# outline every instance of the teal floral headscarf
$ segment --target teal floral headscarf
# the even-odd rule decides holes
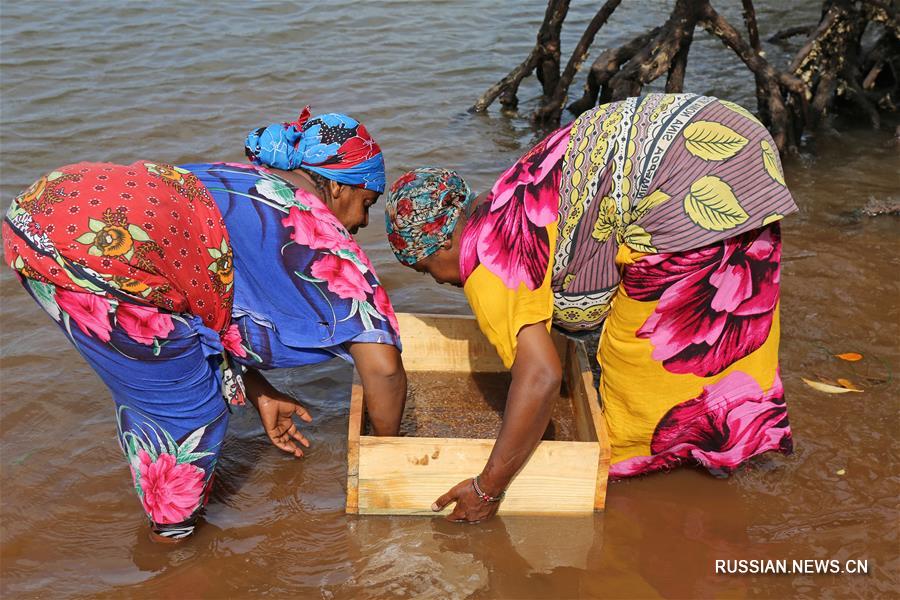
[[[412,265],[436,252],[452,235],[460,214],[468,208],[475,196],[467,184],[455,171],[433,167],[423,167],[404,173],[391,187],[385,208],[386,228],[389,243],[397,259],[403,264]]]

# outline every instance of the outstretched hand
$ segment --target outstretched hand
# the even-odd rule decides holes
[[[285,395],[283,399],[263,396],[256,406],[259,412],[261,422],[271,442],[278,448],[299,458],[304,455],[303,451],[296,443],[309,448],[309,441],[299,431],[292,417],[296,415],[306,422],[311,422],[312,418],[306,409],[290,397]]]
[[[309,441],[299,432],[293,418],[296,414],[304,422],[311,422],[312,418],[308,411],[294,399],[288,395],[281,392],[268,383],[262,375],[253,370],[248,370],[244,377],[248,399],[256,408],[265,431],[273,445],[286,452],[298,458],[305,455],[299,445],[309,448]]]

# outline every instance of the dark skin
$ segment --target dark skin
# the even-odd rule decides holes
[[[353,343],[348,348],[362,380],[366,410],[376,436],[398,436],[406,396],[407,380],[400,353],[394,345],[371,343]],[[294,417],[298,417],[302,422],[309,423],[314,417],[295,399],[273,387],[257,369],[248,368],[243,377],[247,399],[256,408],[267,436],[275,447],[299,459],[304,456],[303,448],[308,448],[310,443],[297,427]],[[272,169],[281,177],[295,186],[320,197],[347,230],[354,234],[361,228],[368,225],[368,210],[377,200],[379,194],[369,190],[328,180],[323,199],[311,177],[301,170],[287,171]],[[151,532],[150,537],[153,541],[171,544],[181,542]]]
[[[349,351],[357,366],[365,393],[366,409],[375,434],[381,436],[396,436],[399,432],[401,418],[406,395],[406,378],[399,352],[395,346],[370,343],[357,343],[349,345]],[[273,386],[256,369],[249,369],[243,376],[248,399],[259,412],[261,421],[269,439],[276,447],[298,458],[304,455],[301,446],[309,448],[309,442],[299,431],[293,418],[295,416],[308,423],[312,421],[312,417],[307,410],[294,399]]]
[[[372,422],[375,435],[398,435],[406,395],[406,377],[399,351],[395,346],[384,344],[358,343],[349,345],[349,351],[359,371],[365,393],[366,408]],[[312,416],[296,400],[276,389],[257,370],[249,369],[243,378],[248,398],[257,409],[267,435],[276,447],[298,458],[304,456],[301,446],[309,448],[309,442],[297,429],[293,417],[298,417],[305,422],[312,422]],[[353,234],[368,224],[368,211],[378,198],[377,192],[328,180],[324,198],[321,198],[344,226]],[[319,197],[319,192],[310,176],[300,169],[292,171],[273,170],[291,184]]]
[[[371,190],[355,186],[343,184],[328,180],[323,199],[313,180],[306,172],[301,169],[290,171],[271,169],[278,175],[296,187],[309,192],[323,200],[329,209],[351,234],[356,234],[360,228],[368,226],[368,212],[378,199],[379,194]]]
[[[495,497],[500,495],[527,460],[538,443],[549,422],[553,399],[558,395],[562,376],[562,368],[545,321],[523,326],[517,334],[517,353],[511,369],[512,378],[501,428],[487,463],[478,476],[479,486],[483,492]],[[465,479],[437,499],[432,508],[436,513],[455,501],[454,510],[445,518],[456,522],[477,523],[493,517],[499,508],[500,502],[485,502],[475,492],[471,479]],[[413,270],[431,275],[438,283],[446,283],[460,287],[462,283],[459,265],[460,239],[466,216],[461,216],[450,239],[434,254],[412,265]]]

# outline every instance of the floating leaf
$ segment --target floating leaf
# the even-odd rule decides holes
[[[693,222],[707,230],[716,231],[723,231],[731,229],[745,222],[750,217],[741,206],[729,185],[719,177],[713,176],[704,176],[694,182],[684,200],[684,209]]]
[[[786,184],[781,169],[776,152],[766,140],[763,140],[759,143],[762,150],[762,158],[765,169],[769,176],[775,181],[783,186]]]
[[[840,469],[836,471],[836,473],[837,475],[842,476],[846,474],[846,470],[844,469]]]
[[[861,354],[853,352],[837,354],[836,353],[835,357],[847,361],[851,362],[855,362],[860,360],[864,357]]]
[[[836,386],[816,381],[812,381],[805,378],[801,378],[805,383],[814,389],[827,393],[834,394],[841,394],[851,392],[857,392],[860,390],[855,390],[843,387]]]
[[[843,387],[854,391],[860,392],[864,391],[848,379],[840,378],[836,380],[838,384]]]
[[[726,126],[713,121],[695,121],[684,128],[685,147],[690,153],[704,160],[711,161],[718,161],[731,158],[747,145],[748,139]]]

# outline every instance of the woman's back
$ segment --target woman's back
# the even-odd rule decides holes
[[[338,220],[316,196],[297,188],[266,169],[244,164],[213,163],[182,165],[201,181],[218,205],[229,234],[233,256],[210,256],[209,270],[217,269],[233,260],[234,302],[233,310],[247,355],[238,359],[249,365],[267,368],[306,364],[346,353],[339,346],[350,341],[371,341],[399,345],[399,335],[389,322],[390,305],[367,257]]]

